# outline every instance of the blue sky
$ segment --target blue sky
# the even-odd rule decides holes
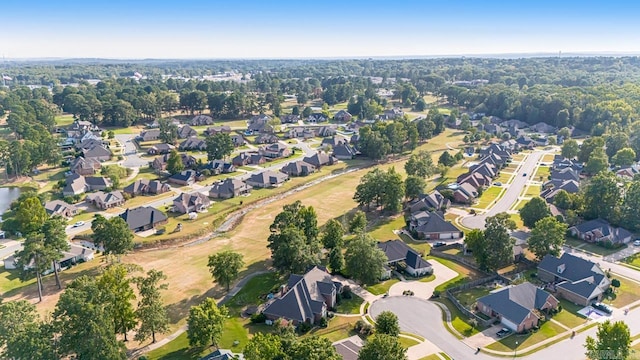
[[[496,1],[486,0],[433,1],[395,0],[341,1],[333,0],[299,1],[280,0],[243,0],[229,1],[207,0],[156,1],[144,0],[0,0],[0,54],[10,58],[45,57],[169,58],[285,58],[501,54],[505,53],[610,52],[633,53],[640,52],[640,1],[513,0]]]

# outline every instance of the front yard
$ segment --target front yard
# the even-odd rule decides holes
[[[606,248],[598,245],[594,243],[589,243],[585,241],[571,237],[565,237],[565,244],[574,248],[580,249],[585,251],[603,256],[607,256],[620,251],[626,247],[626,245],[622,247],[611,249]]]
[[[553,319],[557,321],[570,328],[573,328],[583,324],[588,320],[577,312],[583,308],[581,305],[576,305],[564,299],[559,299],[562,309],[563,310],[553,316]]]
[[[451,314],[451,324],[454,329],[459,333],[467,337],[473,336],[479,332],[479,329],[473,326],[469,322],[469,318],[462,314],[454,304],[447,298],[442,297],[432,301],[438,302],[446,306]]]
[[[494,202],[498,200],[499,196],[503,189],[502,187],[495,186],[491,186],[483,192],[479,199],[477,203],[474,207],[485,209],[491,206]]]
[[[352,293],[352,299],[342,299],[336,308],[336,313],[347,314],[360,314],[360,308],[364,300],[360,297]]]
[[[523,349],[534,345],[542,341],[567,331],[559,325],[549,321],[547,321],[541,325],[539,329],[535,332],[524,334],[514,334],[491,344],[486,347],[492,350],[510,352],[521,348]]]
[[[391,278],[393,279],[386,280],[373,285],[371,285],[365,286],[365,290],[366,290],[375,295],[381,295],[387,293],[391,286],[400,281],[400,280],[396,278]]]

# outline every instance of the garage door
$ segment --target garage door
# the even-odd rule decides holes
[[[501,323],[506,327],[510,329],[515,332],[517,332],[517,328],[518,328],[516,324],[503,317],[501,320]]]

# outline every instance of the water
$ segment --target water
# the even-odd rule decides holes
[[[1,221],[1,216],[4,212],[10,208],[11,203],[19,197],[20,193],[20,189],[18,188],[0,187],[0,219]]]

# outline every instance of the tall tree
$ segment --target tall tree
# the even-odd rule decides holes
[[[59,260],[64,256],[63,252],[70,250],[70,244],[68,243],[65,229],[66,227],[66,221],[61,217],[55,216],[46,220],[42,227],[42,232],[44,236],[44,246],[47,252],[51,255],[52,261],[52,266],[54,270],[56,282],[59,289],[63,289],[59,277]]]
[[[160,133],[159,137],[162,142],[169,144],[175,145],[178,139],[178,127],[172,122],[168,119],[160,119],[158,121]]]
[[[15,218],[19,226],[18,227],[19,231],[25,236],[33,232],[39,231],[48,217],[40,199],[34,196],[27,198],[20,202],[16,211]]]
[[[438,160],[438,163],[448,167],[450,167],[456,164],[456,160],[454,156],[452,156],[449,152],[445,150],[440,156]]]
[[[629,186],[626,191],[624,199],[621,208],[621,215],[623,222],[625,226],[632,230],[636,231],[640,230],[640,212],[637,210],[640,209],[640,179],[635,179]]]
[[[617,151],[611,160],[614,165],[624,167],[633,165],[636,159],[636,152],[632,148],[626,147]]]
[[[405,197],[409,199],[415,199],[423,193],[426,186],[426,182],[423,178],[415,176],[408,176],[405,180]]]
[[[209,256],[208,263],[209,270],[216,281],[226,287],[227,291],[229,291],[231,282],[237,278],[240,270],[244,265],[243,256],[235,251],[227,250]]]
[[[604,218],[615,223],[619,216],[619,205],[621,201],[621,194],[617,184],[618,180],[614,174],[610,172],[603,172],[593,177],[589,183],[584,188],[584,215],[587,219]]]
[[[565,235],[567,228],[566,224],[559,221],[554,217],[549,216],[539,220],[531,231],[531,235],[528,240],[528,249],[535,254],[537,259],[541,260],[545,255],[550,254],[554,256],[559,256],[565,241]]]
[[[581,144],[580,149],[578,156],[578,160],[581,162],[586,163],[595,149],[602,149],[605,143],[604,138],[595,136],[597,137],[592,137],[587,139]]]
[[[599,324],[595,340],[591,335],[587,337],[585,345],[586,351],[585,355],[590,359],[598,360],[617,359],[627,359],[630,352],[631,339],[629,327],[624,321],[617,321],[613,323],[609,320]]]
[[[53,345],[52,332],[49,325],[40,321],[34,305],[24,300],[18,300],[0,304],[0,356],[9,359],[31,359],[54,360],[61,358],[56,353]]]
[[[131,269],[124,265],[120,264],[112,264],[106,268],[102,274],[98,279],[98,285],[104,294],[105,301],[104,305],[108,308],[109,314],[113,322],[115,331],[123,335],[126,342],[127,340],[127,332],[136,326],[136,317],[132,302],[136,297],[131,285],[131,281],[129,275]]]
[[[334,219],[330,219],[325,225],[322,235],[321,239],[323,246],[327,249],[342,248],[343,244],[344,229],[341,223]]]
[[[366,214],[362,211],[361,210],[357,210],[354,214],[352,218],[349,223],[349,233],[356,234],[364,232],[366,228],[367,222]]]
[[[243,354],[246,360],[272,360],[281,358],[284,354],[282,347],[282,342],[279,336],[275,334],[258,332],[247,343],[243,351]]]
[[[45,245],[45,239],[43,234],[33,232],[28,234],[24,242],[23,247],[16,255],[18,264],[17,266],[22,272],[22,278],[24,279],[34,273],[37,281],[38,294],[40,303],[42,300],[42,274],[52,262],[55,257]]]
[[[170,154],[167,160],[167,170],[170,174],[174,174],[182,172],[185,168],[184,164],[183,163],[181,155],[179,154],[177,150],[173,149],[170,153]]]
[[[387,261],[386,256],[383,251],[378,248],[375,240],[369,235],[364,233],[360,233],[353,239],[347,243],[345,257],[345,265],[348,272],[355,279],[359,281],[363,284],[372,284],[377,282],[381,278],[383,267]]]
[[[536,222],[543,218],[552,215],[546,202],[546,201],[539,197],[534,197],[522,207],[519,211],[520,217],[522,220],[524,225],[530,228],[534,228]]]
[[[436,168],[433,162],[432,158],[430,154],[424,151],[420,151],[420,152],[416,154],[412,154],[405,164],[404,169],[408,175],[414,175],[420,177],[425,178],[433,176],[436,172]]]
[[[571,139],[564,141],[564,142],[561,149],[561,154],[564,158],[571,159],[575,157],[579,154],[580,148],[576,140]]]
[[[338,354],[335,348],[328,339],[317,336],[312,336],[310,337],[306,337],[294,342],[289,348],[285,350],[290,359],[303,360],[343,360],[342,356]]]
[[[106,219],[100,215],[97,215],[92,223],[93,237],[95,242],[103,246],[105,255],[114,255],[119,259],[120,256],[125,254],[133,249],[133,234],[128,225],[122,218],[118,216]]]
[[[162,300],[160,291],[168,289],[168,284],[162,282],[167,279],[166,275],[161,271],[152,269],[147,272],[146,277],[137,277],[132,280],[136,284],[140,297],[136,312],[136,316],[139,321],[139,326],[136,332],[135,340],[139,342],[145,341],[151,335],[152,343],[156,343],[156,333],[164,333],[168,331],[169,320],[167,311]]]
[[[123,360],[127,359],[125,345],[116,339],[116,329],[110,312],[110,307],[105,306],[106,294],[95,279],[87,276],[81,276],[73,281],[61,295],[53,315],[55,328],[60,335],[58,342],[60,355],[68,355],[75,354],[78,359],[94,359]]]
[[[397,337],[383,334],[377,334],[367,341],[365,345],[360,350],[358,356],[358,360],[385,360],[389,359],[398,360],[407,360],[408,358],[406,354],[407,350],[399,342]]]
[[[592,152],[589,157],[588,161],[586,163],[584,168],[587,173],[594,175],[608,170],[609,165],[608,158],[606,154],[604,149],[600,148],[595,148]]]
[[[382,311],[375,319],[375,327],[376,333],[380,334],[384,334],[396,337],[400,334],[400,329],[399,325],[398,318],[393,312],[389,311]]]
[[[230,155],[234,151],[234,146],[232,141],[230,135],[225,133],[220,132],[206,138],[206,147],[207,157],[209,161],[223,159]]]
[[[477,264],[487,264],[487,254],[488,250],[486,247],[486,240],[484,235],[484,231],[477,229],[473,229],[466,233],[464,240],[465,247],[472,252],[472,254]]]
[[[384,177],[385,181],[382,199],[385,210],[395,213],[399,212],[402,208],[402,200],[405,194],[404,183],[400,174],[396,172],[394,167],[391,167],[386,173]]]
[[[486,248],[491,250],[487,251],[486,264],[480,264],[481,267],[490,270],[496,270],[513,262],[513,246],[516,242],[509,236],[509,231],[516,229],[516,224],[507,213],[501,213],[487,218],[484,233]]]
[[[187,335],[190,346],[213,346],[217,347],[218,342],[222,335],[224,328],[224,323],[228,313],[226,307],[218,307],[214,299],[210,298],[206,298],[201,304],[190,308],[189,315],[187,321],[188,326]]]

